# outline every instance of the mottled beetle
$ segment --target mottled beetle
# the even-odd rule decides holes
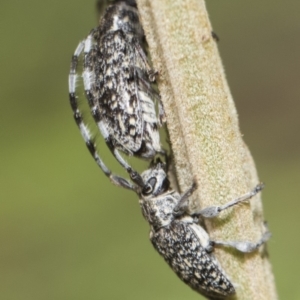
[[[133,187],[129,182],[117,176],[111,174],[111,171],[107,168],[97,152],[94,139],[83,119],[83,115],[79,108],[76,92],[76,81],[79,77],[77,73],[79,58],[83,54],[83,71],[82,75],[86,97],[94,119],[111,152],[118,161],[127,171],[133,181],[142,186],[141,178],[122,157],[118,150],[122,151],[127,154],[146,159],[152,159],[156,154],[165,152],[161,149],[158,129],[165,120],[163,108],[159,95],[151,85],[155,80],[155,73],[149,66],[144,48],[144,33],[140,22],[135,0],[126,1],[112,1],[111,5],[107,7],[98,27],[94,28],[84,41],[79,43],[72,58],[69,79],[69,96],[75,119],[88,148],[97,163],[106,175],[117,185],[127,188]],[[156,112],[155,101],[158,101],[158,112]]]
[[[188,198],[196,188],[195,183],[182,195],[171,189],[166,173],[165,164],[158,161],[141,175],[144,183],[143,187],[139,193],[140,200],[139,201],[143,215],[150,225],[150,239],[154,247],[165,260],[182,281],[183,281],[196,291],[211,299],[223,299],[235,293],[235,289],[230,280],[217,261],[212,252],[215,245],[228,246],[232,247],[242,252],[246,253],[254,251],[266,241],[270,238],[270,233],[267,231],[257,243],[253,243],[246,241],[211,241],[205,229],[198,224],[200,218],[210,218],[218,216],[221,211],[252,198],[263,188],[263,184],[258,184],[252,191],[222,206],[210,206],[191,215],[187,213]]]

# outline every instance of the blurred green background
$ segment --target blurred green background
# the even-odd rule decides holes
[[[12,1],[2,0],[0,6],[1,56],[0,89],[1,102],[0,119],[1,123],[0,188],[1,209],[0,214],[0,297],[5,300],[102,299],[201,299],[198,295],[182,284],[153,249],[148,239],[148,224],[142,219],[136,195],[127,191],[113,187],[97,167],[87,151],[74,122],[68,100],[67,79],[71,56],[77,44],[97,23],[93,0]],[[219,47],[239,114],[242,133],[255,159],[260,177],[267,184],[263,196],[265,216],[274,235],[268,245],[280,299],[300,299],[299,270],[300,241],[296,234],[300,227],[299,207],[300,153],[300,103],[299,99],[300,41],[300,1],[248,0],[213,1],[208,0],[207,4],[214,30],[220,37]],[[119,173],[117,164],[110,157],[106,162]],[[109,155],[104,149],[105,157]]]

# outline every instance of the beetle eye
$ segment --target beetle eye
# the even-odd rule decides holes
[[[144,195],[148,195],[152,193],[153,190],[151,185],[150,184],[146,184],[148,185],[145,185],[142,191],[142,192]]]
[[[155,177],[153,177],[149,179],[147,183],[143,188],[142,192],[144,195],[148,195],[152,193],[153,193],[154,189],[155,186],[157,181]]]

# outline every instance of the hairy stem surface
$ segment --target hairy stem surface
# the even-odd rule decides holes
[[[211,34],[212,29],[203,0],[137,0],[139,10],[154,67],[158,72],[158,84],[167,117],[167,123],[180,190],[185,191],[195,178],[198,184],[192,207],[204,207],[212,205],[221,205],[251,190],[259,181],[254,163],[249,151],[242,139],[239,129],[237,112],[228,86],[216,44]],[[214,252],[235,285],[237,293],[234,299],[268,300],[277,298],[271,267],[266,255],[259,252],[245,255],[219,248]],[[264,220],[260,195],[256,195],[250,202],[223,212],[220,217],[204,221],[213,240],[259,240],[264,230],[263,222]]]

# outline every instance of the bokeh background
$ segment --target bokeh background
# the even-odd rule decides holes
[[[56,0],[48,1],[32,0],[22,1],[0,0],[1,45],[0,50],[1,147],[0,167],[0,297],[5,300],[148,299],[201,299],[198,295],[182,284],[153,249],[148,239],[148,224],[142,219],[136,195],[127,191],[113,187],[97,167],[87,151],[74,122],[68,101],[67,78],[71,56],[77,44],[97,23],[94,0]],[[299,82],[300,54],[299,23],[300,1],[252,0],[206,1],[214,29],[220,37],[219,48],[239,114],[242,133],[255,159],[260,177],[266,184],[263,196],[265,216],[274,235],[268,245],[280,299],[300,299],[299,271],[300,267],[299,215],[300,145],[299,133],[300,129],[300,86]],[[103,149],[107,164],[119,173],[119,168],[107,151]]]

